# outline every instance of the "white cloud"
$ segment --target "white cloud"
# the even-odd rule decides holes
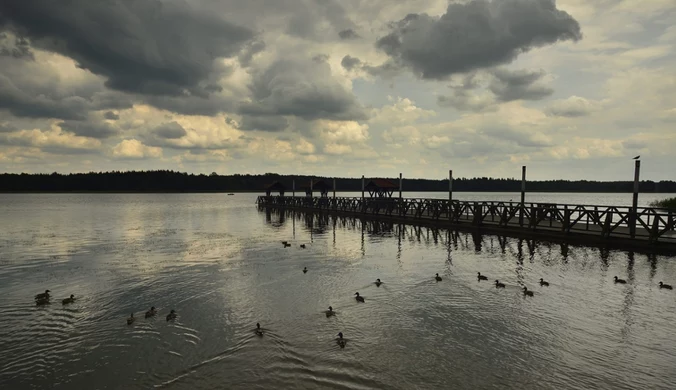
[[[147,146],[135,139],[127,139],[122,141],[111,149],[111,156],[115,159],[135,159],[156,158],[160,158],[163,154],[161,148]]]

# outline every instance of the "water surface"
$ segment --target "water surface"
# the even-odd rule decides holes
[[[0,317],[0,387],[15,389],[144,389],[157,387],[171,389],[334,388],[355,389],[522,388],[553,389],[671,389],[676,383],[676,343],[673,325],[676,321],[676,294],[657,288],[659,280],[676,284],[676,258],[433,230],[353,220],[259,211],[254,206],[255,194],[118,194],[0,195]],[[55,299],[48,307],[35,307],[32,296],[49,287]],[[577,195],[578,202],[567,202],[565,194],[554,198],[556,203],[596,203],[599,194]],[[476,280],[477,271],[504,282],[508,288],[497,290],[488,282]],[[142,313],[154,304],[161,312],[156,318],[145,320]],[[340,330],[349,341],[343,350],[333,341]],[[164,316],[173,308],[180,314],[175,322],[166,322]],[[72,293],[78,300],[66,307],[59,301]],[[266,333],[261,339],[252,332],[258,321]],[[338,314],[328,319],[322,312],[331,304]],[[519,290],[524,284],[536,294],[528,299]],[[132,311],[138,318],[132,326],[124,322]],[[627,279],[627,285],[614,285],[614,275]],[[367,300],[362,305],[353,298],[358,290]],[[537,285],[540,276],[551,283],[549,288]],[[372,283],[377,277],[386,282],[378,288]],[[282,240],[289,240],[293,246],[283,249]],[[512,194],[491,194],[503,200]],[[444,278],[435,283],[435,272]]]

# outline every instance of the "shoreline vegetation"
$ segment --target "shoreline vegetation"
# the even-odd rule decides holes
[[[209,175],[159,170],[161,171],[120,171],[65,174],[54,173],[50,174],[0,174],[0,193],[263,193],[267,186],[277,181],[285,185],[289,194],[292,190],[292,181],[295,180],[296,194],[300,196],[309,185],[311,180],[325,180],[327,184],[332,185],[333,178],[304,175],[283,175],[272,173],[252,175],[246,174],[220,175],[213,173]],[[538,181],[527,181],[526,188],[527,192],[539,192],[632,193],[633,184],[631,181],[543,180]],[[453,192],[520,192],[521,180],[513,178],[453,178]],[[404,178],[403,186],[404,192],[448,192],[448,179],[440,180],[412,178]],[[639,187],[640,193],[676,193],[676,181],[641,181]],[[361,178],[336,178],[336,191],[341,192],[361,192]],[[674,207],[676,198],[664,200],[666,206],[654,207]],[[397,184],[399,178],[386,178]]]
[[[673,210],[676,211],[676,197],[672,198],[670,198],[654,201],[650,203],[650,206],[656,208],[661,208],[669,210]]]

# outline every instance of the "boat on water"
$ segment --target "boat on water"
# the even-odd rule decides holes
[[[226,195],[230,195],[228,196],[233,195],[234,195],[234,193],[229,193]]]

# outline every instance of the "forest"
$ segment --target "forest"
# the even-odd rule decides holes
[[[263,192],[267,186],[277,181],[286,186],[288,192],[291,192],[292,180],[295,180],[297,192],[309,186],[310,180],[325,180],[331,186],[333,178],[326,178],[319,176],[295,175],[283,175],[272,173],[254,175],[246,174],[222,175],[215,173],[208,175],[162,170],[157,171],[99,172],[63,174],[56,173],[48,174],[0,174],[0,192],[190,192]],[[528,181],[526,187],[528,192],[632,192],[633,183],[629,181],[590,181],[548,180],[544,181]],[[521,187],[520,179],[482,178],[454,178],[453,191],[494,192],[519,192]],[[421,191],[448,191],[448,180],[418,179],[404,178],[403,187],[406,192]],[[640,192],[676,193],[676,181],[641,181]],[[361,191],[361,178],[336,178],[336,191]],[[398,183],[398,178],[390,178],[394,183]]]

